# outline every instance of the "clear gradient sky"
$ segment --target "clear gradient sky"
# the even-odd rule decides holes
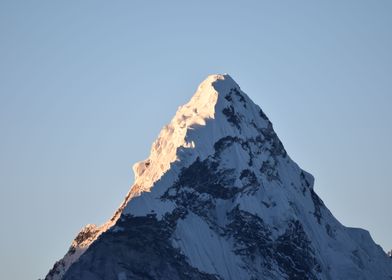
[[[103,223],[111,216],[126,194],[134,178],[130,166],[148,156],[151,145],[163,125],[169,122],[178,107],[189,99],[204,78],[211,73],[229,73],[249,96],[266,112],[290,155],[300,166],[316,177],[315,189],[335,216],[345,225],[368,229],[375,241],[386,249],[392,249],[392,162],[392,0],[305,1],[104,1],[0,0],[0,279],[36,279],[44,276],[58,258],[64,255],[78,230],[88,223]]]

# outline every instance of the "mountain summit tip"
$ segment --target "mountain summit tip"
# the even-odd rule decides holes
[[[225,73],[226,74],[214,74],[207,76],[207,78],[200,84],[199,88],[205,88],[211,86],[213,86],[218,93],[222,91],[226,91],[226,90],[234,87],[239,88],[239,86],[229,74]]]

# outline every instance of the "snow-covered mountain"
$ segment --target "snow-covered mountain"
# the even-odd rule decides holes
[[[65,257],[56,264],[46,277],[47,280],[96,279],[118,280],[131,279],[309,279],[392,279],[392,259],[376,244],[366,230],[345,227],[336,220],[313,189],[313,177],[298,166],[289,156],[273,129],[272,124],[260,108],[246,95],[229,75],[211,75],[201,84],[189,103],[179,108],[171,123],[163,128],[158,138],[153,144],[150,157],[134,166],[135,182],[124,201],[111,220],[99,227],[88,225],[79,233]]]

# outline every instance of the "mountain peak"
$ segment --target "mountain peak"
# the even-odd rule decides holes
[[[224,92],[231,89],[232,88],[239,88],[238,84],[235,82],[229,74],[225,73],[226,74],[214,74],[207,76],[207,78],[199,85],[199,89],[204,89],[212,86],[217,92],[218,93]]]
[[[155,182],[160,179],[165,172],[170,168],[171,164],[181,160],[182,167],[193,160],[197,157],[204,157],[210,153],[215,142],[221,138],[229,135],[234,137],[240,134],[247,132],[253,134],[257,134],[259,129],[267,126],[269,122],[259,107],[253,103],[245,93],[243,93],[237,83],[227,74],[216,74],[208,76],[199,86],[197,90],[193,96],[187,104],[180,106],[171,122],[162,129],[157,139],[152,146],[149,158],[134,165],[135,181],[134,195],[138,195],[144,191],[148,191]],[[187,156],[182,159],[180,154],[187,150]],[[252,123],[254,127],[248,127]]]
[[[240,89],[239,85],[232,79],[230,75],[226,74],[214,74],[209,76],[202,82],[201,82],[193,96],[189,102],[185,105],[181,107],[189,108],[193,109],[195,113],[208,118],[212,116],[218,103],[222,101],[234,90],[238,92]],[[186,114],[187,112],[180,111],[176,112],[182,114],[180,113]]]
[[[134,165],[135,182],[121,206],[107,223],[99,227],[89,225],[79,233],[65,257],[57,263],[47,276],[46,280],[101,279],[198,279],[202,280],[223,279],[392,279],[392,265],[382,249],[376,245],[367,231],[345,227],[337,221],[313,189],[313,177],[298,166],[288,155],[265,114],[240,88],[228,74],[208,76],[200,85],[190,101],[179,109],[170,123],[164,127],[153,145],[149,158]]]

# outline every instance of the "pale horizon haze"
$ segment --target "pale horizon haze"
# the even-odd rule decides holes
[[[63,257],[77,233],[85,224],[103,224],[114,212],[123,200],[133,181],[132,165],[148,156],[152,144],[162,127],[170,121],[178,107],[189,100],[201,82],[210,74],[228,73],[268,116],[291,158],[315,177],[315,190],[335,217],[346,226],[365,228],[385,251],[392,249],[392,222],[391,215],[392,179],[392,1],[303,1],[101,1],[1,0],[0,8],[0,279],[42,279],[56,261]]]

